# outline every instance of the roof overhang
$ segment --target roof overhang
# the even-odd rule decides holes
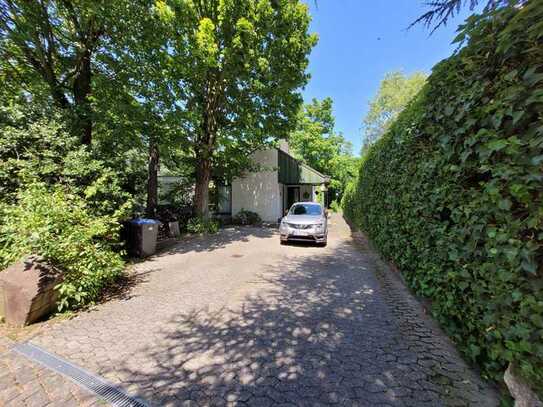
[[[288,185],[319,185],[328,184],[330,181],[330,177],[324,175],[293,157],[289,154],[282,150],[278,149],[279,182]]]

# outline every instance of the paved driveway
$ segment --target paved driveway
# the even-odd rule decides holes
[[[371,252],[357,248],[344,221],[337,215],[331,218],[329,245],[323,248],[296,245],[280,246],[276,230],[253,228],[225,231],[211,238],[195,238],[134,267],[136,285],[129,292],[71,320],[61,322],[34,338],[32,342],[97,374],[155,405],[300,405],[340,404],[368,406],[387,405],[497,405],[495,394],[463,363],[449,343],[422,314],[418,306],[375,259]]]

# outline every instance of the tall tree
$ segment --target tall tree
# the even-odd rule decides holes
[[[93,72],[93,57],[109,28],[108,21],[112,21],[111,12],[115,7],[111,4],[102,0],[0,0],[0,36],[3,45],[0,51],[0,58],[4,61],[2,69],[7,69],[15,78],[31,81],[24,73],[31,72],[39,76],[48,87],[51,98],[61,108],[70,109],[76,118],[76,129],[83,144],[90,144],[92,140],[93,121],[92,117],[91,100]]]
[[[410,76],[406,76],[402,72],[396,71],[386,74],[384,79],[381,82],[380,87],[376,95],[370,103],[370,107],[368,112],[363,121],[364,128],[363,143],[363,149],[376,141],[388,128],[401,111],[406,107],[409,102],[422,88],[426,80],[427,75],[420,72],[416,72]]]
[[[299,110],[296,128],[289,137],[289,144],[295,156],[303,161],[313,168],[331,177],[330,188],[330,200],[339,200],[347,183],[356,175],[357,158],[352,155],[352,145],[340,134],[335,131],[335,119],[333,113],[333,100],[328,97],[321,101],[314,99]]]
[[[245,161],[248,152],[271,143],[274,139],[286,136],[292,127],[293,119],[302,101],[300,89],[307,81],[308,54],[316,41],[316,36],[308,34],[310,19],[307,6],[298,0],[169,0],[156,3],[164,21],[170,21],[171,37],[164,48],[168,54],[172,85],[180,88],[176,105],[187,109],[185,113],[179,115],[192,156],[196,181],[195,206],[198,216],[208,216],[208,190],[214,168],[233,162]],[[226,149],[230,154],[223,154]]]

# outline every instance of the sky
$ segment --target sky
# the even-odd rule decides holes
[[[305,101],[309,102],[312,98],[322,99],[328,96],[333,99],[336,122],[336,131],[342,132],[346,139],[352,142],[354,154],[359,154],[362,142],[362,120],[368,110],[369,103],[378,90],[380,81],[388,71],[400,70],[408,74],[417,71],[431,72],[431,68],[438,62],[452,54],[455,48],[451,43],[456,36],[456,29],[470,13],[467,9],[450,21],[446,27],[441,27],[430,36],[430,31],[422,25],[406,30],[410,23],[427,10],[422,0],[316,0],[305,0],[309,4],[312,17],[311,31],[319,34],[319,42],[311,53],[309,71],[311,78],[303,93]]]

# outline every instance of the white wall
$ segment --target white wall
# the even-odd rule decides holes
[[[270,222],[276,222],[282,215],[283,190],[282,186],[278,181],[278,153],[276,149],[263,150],[253,154],[253,160],[257,163],[264,167],[262,171],[249,173],[245,177],[239,178],[235,178],[232,183],[232,215],[234,215],[243,209],[255,212],[259,214],[263,221]]]

